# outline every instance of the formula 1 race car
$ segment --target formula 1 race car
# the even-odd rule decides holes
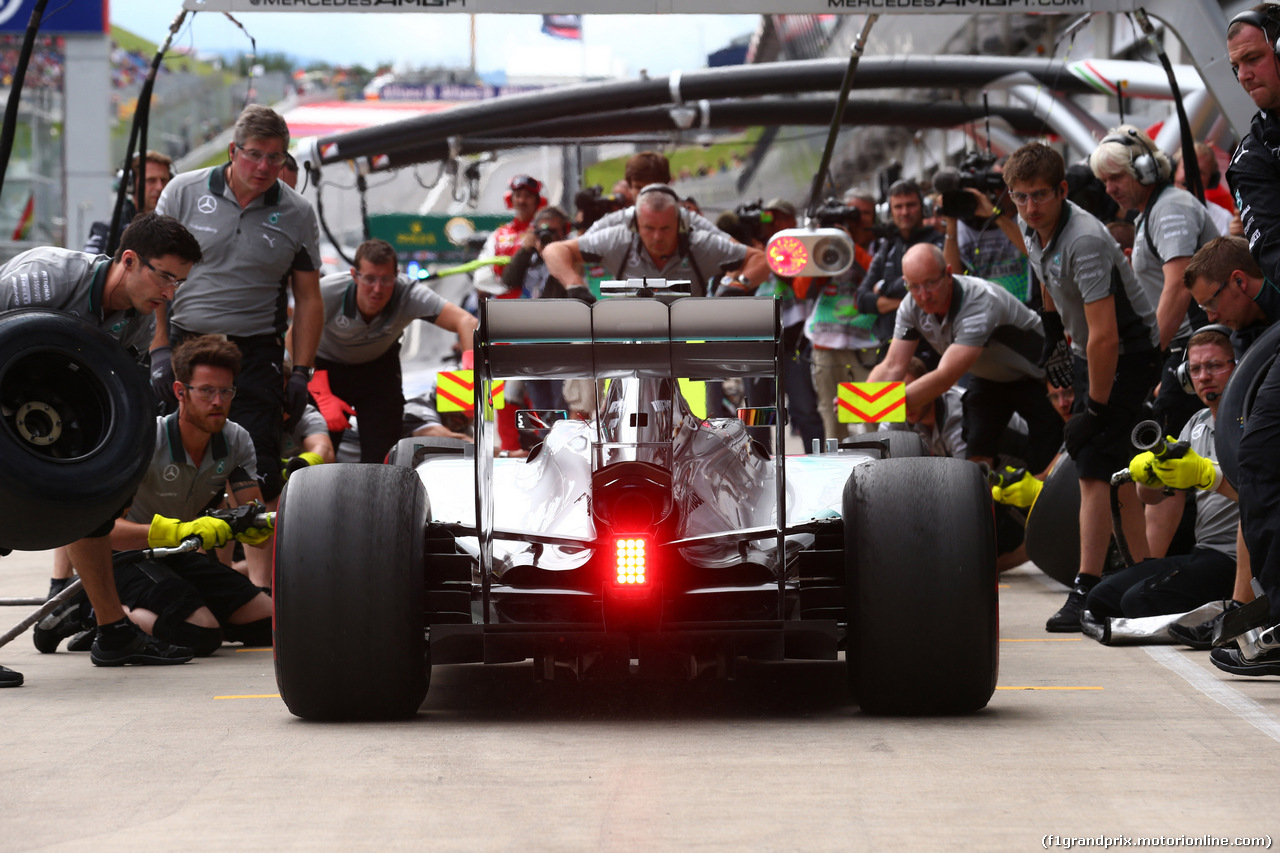
[[[730,677],[737,658],[833,660],[844,650],[852,693],[865,711],[883,713],[963,713],[986,706],[997,677],[997,593],[992,505],[980,468],[964,460],[926,457],[918,436],[907,431],[860,437],[812,455],[785,457],[752,438],[744,419],[699,419],[686,403],[678,380],[765,375],[782,387],[778,303],[768,298],[685,298],[642,290],[642,294],[587,303],[552,299],[484,302],[476,338],[475,405],[481,413],[498,377],[592,377],[603,390],[595,421],[561,419],[546,412],[522,412],[520,417],[546,433],[526,459],[496,459],[480,416],[473,445],[450,439],[404,438],[383,465],[332,464],[304,469],[289,479],[279,507],[275,561],[275,665],[280,692],[291,713],[313,720],[412,717],[425,699],[432,665],[533,661],[538,677],[606,672],[695,677],[708,672]],[[773,447],[784,446],[780,399],[771,407],[742,410],[745,420],[773,420]]]

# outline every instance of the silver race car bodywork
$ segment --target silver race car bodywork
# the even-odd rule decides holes
[[[384,466],[322,465],[291,479],[281,504],[276,553],[276,663],[282,695],[292,711],[308,718],[402,716],[418,710],[433,664],[532,661],[544,679],[560,671],[626,673],[633,663],[643,672],[694,677],[708,670],[731,676],[735,659],[847,659],[851,683],[864,710],[965,711],[984,707],[994,688],[996,661],[994,542],[989,495],[976,465],[959,460],[926,458],[914,433],[844,442],[826,452],[791,458],[771,453],[742,420],[697,418],[680,391],[679,381],[765,375],[781,386],[780,322],[774,299],[655,297],[649,293],[587,304],[573,300],[486,301],[476,343],[475,410],[482,413],[499,378],[588,377],[602,389],[595,420],[555,420],[533,412],[530,420],[549,427],[526,459],[495,458],[482,418],[477,418],[474,445],[448,439],[403,439]],[[882,655],[902,643],[898,619],[907,611],[948,633],[956,665],[940,683],[904,682]],[[359,698],[316,677],[313,656],[341,657],[360,680]],[[341,641],[316,631],[317,609],[343,603],[342,622],[349,623],[352,600],[365,610]],[[782,406],[776,401],[744,413],[774,423],[773,447],[783,446]],[[366,510],[359,526],[338,522],[336,508],[349,499]]]

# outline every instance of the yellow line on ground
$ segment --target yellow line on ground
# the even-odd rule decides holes
[[[998,584],[998,589],[1005,589],[1010,588],[1011,584]]]
[[[1082,642],[1083,638],[1078,637],[1072,638],[1027,638],[1023,639],[1003,638],[1000,639],[1001,642]]]
[[[239,695],[224,695],[212,697],[216,700],[235,699],[262,699],[281,698],[279,693],[275,694],[261,694]]]
[[[996,690],[1024,690],[1039,691],[1044,690],[1073,691],[1077,690],[1094,691],[1100,691],[1105,688],[1098,686],[998,686]]]
[[[269,647],[259,647],[239,648],[234,651],[238,653],[247,652],[268,652],[272,651],[272,647],[268,646]]]

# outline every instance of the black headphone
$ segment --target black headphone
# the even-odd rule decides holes
[[[1115,143],[1123,146],[1127,149],[1138,147],[1145,150],[1145,153],[1139,153],[1136,157],[1130,150],[1130,162],[1138,182],[1145,186],[1153,185],[1163,180],[1159,162],[1156,157],[1156,149],[1152,146],[1133,128],[1126,131],[1110,134],[1103,138],[1099,144]]]
[[[676,203],[679,235],[683,238],[689,233],[690,229],[686,211],[681,203],[682,199],[670,186],[660,183],[653,183],[645,186],[637,193],[632,216],[628,224],[631,231],[638,232],[638,211],[641,196],[650,193],[658,193],[671,197]]]
[[[1189,359],[1190,343],[1184,348],[1182,361],[1176,369],[1175,374],[1183,389],[1189,394],[1195,394],[1194,386],[1189,371]],[[1233,333],[1233,329],[1221,324],[1209,324],[1193,330],[1192,336],[1204,332],[1217,332],[1230,338]]]
[[[1280,17],[1276,17],[1278,11],[1275,4],[1269,4],[1266,11],[1259,11],[1251,9],[1240,12],[1231,19],[1228,26],[1228,32],[1237,23],[1248,24],[1261,30],[1276,56],[1280,58]],[[1233,74],[1238,75],[1233,67]]]

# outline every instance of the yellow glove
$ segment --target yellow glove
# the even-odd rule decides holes
[[[244,544],[251,546],[255,546],[260,545],[268,541],[272,536],[275,531],[271,528],[252,528],[235,534],[235,539]]]
[[[1034,477],[1031,473],[1027,471],[1021,480],[1010,485],[992,487],[992,494],[993,500],[999,503],[1006,504],[1021,508],[1028,508],[1033,505],[1043,486],[1042,482]]]
[[[1163,483],[1153,467],[1156,461],[1154,454],[1150,451],[1146,451],[1135,456],[1130,462],[1128,468],[1129,473],[1134,482],[1146,486],[1159,488]]]
[[[1196,488],[1204,490],[1214,490],[1221,481],[1221,470],[1210,460],[1189,449],[1180,458],[1156,460],[1152,468],[1165,484],[1176,489],[1185,489]]]
[[[201,517],[189,522],[183,522],[156,514],[150,526],[148,536],[148,544],[150,548],[167,547],[176,547],[185,539],[192,536],[198,537],[203,548],[208,549],[220,547],[232,538],[232,531],[228,523],[219,519],[208,517]]]
[[[320,455],[313,452],[304,452],[285,461],[285,466],[283,472],[283,479],[287,481],[290,475],[303,468],[315,465],[323,464],[324,460]]]

